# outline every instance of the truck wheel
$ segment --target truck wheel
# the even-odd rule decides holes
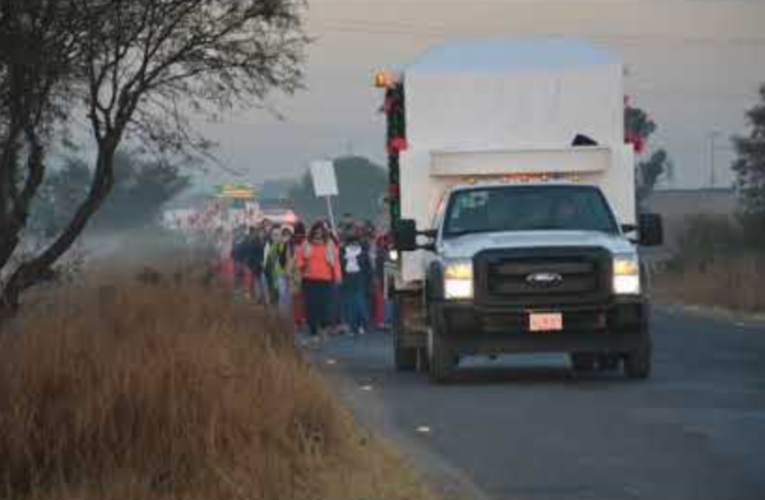
[[[429,353],[428,368],[431,381],[438,384],[442,384],[448,382],[452,377],[456,368],[457,362],[456,356],[450,347],[448,341],[434,332],[429,333]]]
[[[626,376],[631,379],[642,380],[649,378],[652,370],[652,342],[650,334],[644,332],[643,337],[642,345],[636,350],[627,354],[624,359],[624,368]]]
[[[573,369],[578,372],[590,372],[595,370],[596,358],[594,354],[590,353],[571,353],[570,358]]]
[[[397,334],[395,338],[394,354],[395,370],[402,372],[415,370],[417,366],[417,357],[418,353],[416,348],[408,348],[399,346],[398,337]]]
[[[401,345],[400,337],[403,333],[404,325],[401,302],[400,298],[396,297],[394,304],[395,309],[394,314],[393,335],[394,339],[394,363],[397,371],[414,371],[417,367],[417,349],[405,347]]]

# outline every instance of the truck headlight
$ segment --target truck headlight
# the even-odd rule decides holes
[[[446,300],[459,300],[472,299],[474,295],[473,278],[473,265],[471,261],[457,261],[446,264],[444,271],[444,291]]]
[[[634,254],[614,255],[613,264],[613,290],[616,295],[639,295],[641,292],[641,287],[640,264],[637,255]]]

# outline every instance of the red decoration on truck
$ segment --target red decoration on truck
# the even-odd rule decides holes
[[[645,150],[646,140],[640,135],[630,131],[625,132],[625,142],[632,145],[635,151],[640,154]]]
[[[393,137],[389,142],[388,147],[389,153],[395,154],[404,151],[408,148],[408,143],[405,137]]]
[[[381,111],[385,113],[386,115],[390,115],[394,107],[394,100],[392,96],[388,95],[386,95]]]

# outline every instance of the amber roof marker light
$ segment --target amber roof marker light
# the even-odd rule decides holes
[[[388,89],[394,87],[400,81],[400,77],[394,73],[389,71],[381,70],[374,73],[374,87],[381,89]]]

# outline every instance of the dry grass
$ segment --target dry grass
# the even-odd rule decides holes
[[[361,437],[349,417],[293,347],[290,330],[268,312],[229,300],[227,293],[193,284],[151,280],[142,284],[132,280],[110,287],[67,289],[45,297],[27,308],[17,325],[0,338],[0,498],[17,499],[77,498],[152,499],[203,498],[292,499],[323,498],[414,498],[432,497],[397,455],[371,437]]]
[[[736,312],[759,314],[765,312],[765,296],[762,292],[765,281],[765,248],[761,239],[761,231],[734,218],[721,216],[695,216],[687,219],[682,227],[674,257],[656,277],[655,290],[658,299],[665,302],[720,309]]]
[[[663,302],[719,308],[735,312],[758,314],[765,313],[765,255],[753,252],[749,253],[734,254],[701,262],[684,262],[682,266],[672,267],[656,276],[654,288],[658,299]]]

